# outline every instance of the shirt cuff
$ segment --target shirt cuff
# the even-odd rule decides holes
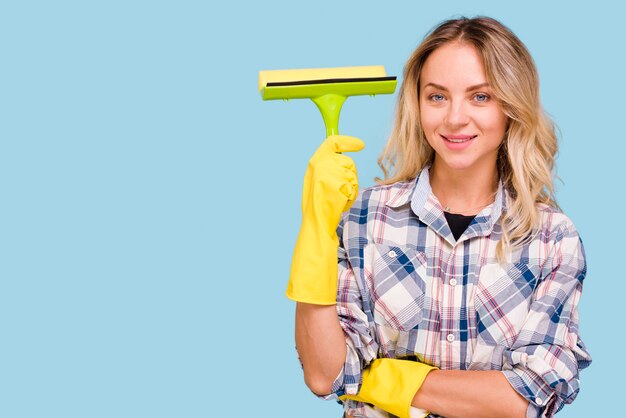
[[[509,370],[504,370],[503,373],[513,388],[529,402],[526,414],[526,418],[537,418],[552,417],[558,408],[555,408],[555,404],[558,400],[553,390],[540,377],[530,370],[520,370],[520,368],[516,368]]]

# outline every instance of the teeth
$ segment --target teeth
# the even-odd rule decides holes
[[[461,143],[466,142],[475,138],[475,136],[465,139],[454,139],[446,138],[449,142],[456,143]]]

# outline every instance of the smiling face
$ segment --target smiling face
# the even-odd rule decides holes
[[[419,100],[421,124],[428,142],[435,152],[434,169],[455,170],[468,174],[475,175],[495,176],[497,170],[498,150],[503,140],[507,125],[507,119],[488,82],[481,56],[474,47],[466,43],[455,42],[446,44],[433,51],[424,64],[421,74]]]

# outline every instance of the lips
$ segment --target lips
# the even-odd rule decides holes
[[[477,135],[441,135],[444,139],[450,142],[455,143],[462,143],[467,142],[477,137]]]

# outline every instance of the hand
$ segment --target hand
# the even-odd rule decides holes
[[[361,386],[357,395],[344,395],[340,399],[348,399],[373,404],[380,408],[401,418],[407,418],[418,415],[422,417],[428,416],[428,412],[414,408],[412,413],[411,402],[429,373],[437,368],[420,362],[408,360],[385,358],[381,358],[373,361],[368,367],[363,370]]]
[[[335,135],[327,138],[311,158],[305,175],[302,202],[302,224],[293,256],[289,283],[286,294],[292,300],[312,304],[331,305],[336,303],[337,281],[338,270],[337,261],[338,238],[336,232],[342,213],[351,206],[358,193],[358,185],[356,168],[352,159],[339,153],[350,151],[358,151],[364,147],[364,142],[354,137]]]
[[[305,174],[302,201],[303,222],[317,222],[330,236],[334,236],[342,213],[350,208],[358,193],[358,184],[356,168],[353,160],[340,152],[354,152],[363,149],[365,145],[360,139],[349,136],[334,135],[328,137],[316,151],[310,160]]]

